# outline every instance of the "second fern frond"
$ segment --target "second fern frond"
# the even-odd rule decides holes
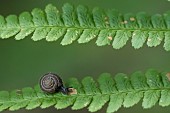
[[[94,112],[100,109],[108,102],[107,113],[112,113],[118,110],[122,106],[127,108],[133,106],[138,103],[141,99],[143,100],[142,104],[143,108],[150,108],[154,106],[158,102],[160,106],[166,107],[170,105],[170,84],[169,73],[163,72],[161,73],[155,70],[151,69],[144,74],[138,71],[134,73],[129,77],[125,74],[121,73],[117,74],[114,78],[110,74],[106,73],[101,74],[96,83],[92,77],[85,77],[81,83],[75,78],[71,78],[66,84],[68,87],[72,87],[76,89],[78,93],[74,95],[64,95],[60,93],[52,94],[47,94],[41,91],[39,85],[36,85],[34,89],[30,87],[24,88],[21,90],[15,90],[10,92],[6,91],[0,91],[0,111],[7,109],[12,110],[10,111],[21,109],[19,108],[33,109],[37,107],[46,108],[52,106],[58,109],[62,109],[72,105],[72,109],[75,110],[81,109],[88,106],[88,110],[91,112]]]

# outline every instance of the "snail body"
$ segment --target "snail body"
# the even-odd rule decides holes
[[[52,73],[48,73],[44,75],[40,78],[40,86],[41,90],[47,93],[53,94],[57,92],[62,92],[64,94],[68,94],[69,92],[69,88],[64,87],[63,84],[62,79],[56,74]]]

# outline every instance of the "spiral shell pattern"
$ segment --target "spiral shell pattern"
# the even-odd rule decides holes
[[[61,79],[58,75],[52,73],[48,73],[46,74],[40,78],[40,87],[43,91],[47,93],[52,93],[50,94],[55,93],[63,86],[63,83]]]

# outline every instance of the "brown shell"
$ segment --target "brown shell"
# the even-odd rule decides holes
[[[63,86],[63,83],[61,78],[57,75],[53,73],[48,73],[44,75],[40,78],[40,87],[43,91],[47,93],[52,93],[50,94],[58,92],[59,88]]]

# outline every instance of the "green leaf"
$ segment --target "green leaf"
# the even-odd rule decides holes
[[[49,41],[55,41],[62,37],[66,32],[66,29],[56,28],[52,28],[48,34],[47,33],[46,40]]]
[[[107,13],[109,24],[111,27],[116,29],[119,28],[124,28],[123,22],[123,18],[122,14],[118,11],[114,9],[110,9],[112,10],[108,10]]]
[[[37,8],[33,9],[32,13],[31,11],[33,18],[33,20],[32,18],[34,25],[38,27],[38,26],[42,27],[48,25],[45,17],[45,13],[40,9]]]
[[[54,26],[55,25],[62,26],[63,24],[62,19],[61,21],[61,16],[58,9],[54,6],[51,4],[50,4],[46,6],[45,10],[47,18],[47,19],[49,26]]]
[[[46,38],[46,36],[50,30],[50,28],[37,28],[34,33],[32,37],[31,37],[34,41],[38,41],[44,38]]]
[[[115,31],[111,30],[101,30],[97,39],[96,44],[99,46],[110,45],[110,43],[115,35]]]
[[[92,77],[87,77],[83,79],[82,82],[84,89],[85,93],[88,94],[100,94],[100,92],[98,88],[97,89],[97,84],[96,83],[93,79]]]
[[[40,107],[43,108],[41,109],[47,108],[54,105],[55,103],[56,105],[56,100],[54,99],[44,99]]]
[[[7,102],[1,105],[0,106],[0,111],[2,111],[6,109],[7,109],[15,103]]]
[[[169,77],[170,73],[166,72],[162,72],[164,73],[161,73],[161,77],[163,85],[163,86],[167,88],[170,87],[170,82]]]
[[[130,80],[131,78],[131,83],[134,89],[139,90],[143,90],[143,89],[147,90],[149,88],[147,84],[147,81],[145,76],[142,72],[138,71],[132,74]]]
[[[130,13],[128,13],[124,15],[124,23],[126,28],[130,28],[133,29],[134,28],[138,28],[137,22],[134,14]]]
[[[151,69],[146,72],[147,84],[150,86],[148,87],[154,88],[158,88],[158,87],[162,88],[163,85],[162,84],[161,78],[158,71],[153,69]]]
[[[151,18],[153,27],[156,28],[161,29],[165,29],[166,28],[163,17],[161,16],[163,15],[157,14],[153,15]]]
[[[79,5],[77,8],[77,12],[78,20],[80,24],[80,26],[85,27],[94,27],[94,23],[93,22],[92,17],[88,9],[89,8],[84,7],[86,6]]]
[[[115,38],[114,36],[114,40],[112,44],[112,45],[114,49],[119,49],[123,47],[127,42],[131,36],[131,32],[129,31],[127,32],[123,30],[118,30],[120,31],[117,31]]]
[[[34,109],[40,106],[42,102],[39,100],[33,100],[27,105],[26,109],[29,110]]]
[[[10,102],[6,102],[10,100],[9,92],[5,91],[0,91],[0,111],[2,111],[6,109],[12,105],[14,104]]]
[[[10,93],[11,102],[12,100],[14,104],[15,101],[19,101],[17,103],[12,105],[12,106],[8,109],[12,111],[17,110],[24,107],[28,104],[28,102],[23,100],[22,93],[20,90],[15,90]]]
[[[170,104],[170,90],[162,90],[161,93],[161,97],[159,101],[159,105],[165,107],[165,106],[169,106]]]
[[[57,105],[56,103],[55,108],[60,109],[66,108],[67,107],[73,104],[75,100],[75,97],[67,97],[57,100]]]
[[[149,36],[147,41],[147,45],[150,47],[155,47],[159,45],[160,45],[161,41],[163,40],[164,36],[163,32],[159,31],[161,32],[154,31],[153,32],[149,32]]]
[[[149,108],[153,107],[156,103],[156,101],[157,103],[160,97],[160,91],[158,90],[149,90],[151,91],[146,91],[144,94],[143,103],[142,104],[143,108]]]
[[[50,30],[51,29],[47,27],[43,27],[43,26],[47,26],[48,25],[46,20],[44,12],[40,9],[36,8],[32,11],[34,25],[37,27],[40,27],[36,29],[32,37],[33,40],[36,41],[40,40],[44,38],[46,38],[46,36]]]
[[[18,24],[18,20],[16,15],[9,15],[8,17],[7,15],[6,22],[7,22],[6,25],[6,30],[3,30],[2,34],[1,32],[1,36],[4,40],[4,38],[8,38],[13,36],[17,34],[18,33],[20,29]]]
[[[88,108],[90,112],[95,112],[99,110],[103,107],[105,103],[109,101],[109,95],[98,95],[94,96],[92,101],[89,107]]]
[[[148,14],[144,12],[140,12],[136,14],[136,16],[137,22],[140,28],[152,28],[151,24],[151,20]]]
[[[126,75],[127,74],[119,73],[115,76],[115,78],[116,86],[118,90],[118,91],[122,92],[125,91],[129,91],[127,90],[132,91],[132,87],[129,79]]]
[[[34,29],[34,24],[32,22],[32,17],[30,13],[28,12],[24,12],[20,14],[19,17],[19,23],[21,27],[21,30],[15,37],[16,40],[20,40],[31,34],[33,31],[34,33],[35,27]]]
[[[65,26],[78,26],[78,23],[76,14],[75,10],[73,6],[67,3],[65,4],[64,4],[63,8],[62,6],[63,14],[62,15]]]
[[[73,29],[68,29],[67,32],[64,37],[62,41],[61,42],[62,45],[66,45],[70,44],[77,39],[80,35],[82,31],[81,30]]]
[[[33,91],[35,90],[29,87],[24,88],[22,90],[23,94],[23,98],[26,100],[29,100],[27,104],[27,105],[26,109],[31,110],[29,109],[33,109],[41,105],[41,101],[39,101],[39,98],[37,101],[37,96],[35,91]]]
[[[148,35],[147,31],[143,31],[137,30],[133,32],[132,37],[132,41],[131,39],[132,46],[136,49],[138,49],[142,47],[148,37]]]
[[[26,99],[31,100],[32,99],[36,99],[37,97],[36,92],[34,91],[35,90],[29,87],[24,88],[22,90],[23,98]]]
[[[165,22],[168,29],[170,28],[170,11],[169,11],[165,13],[164,16]]]
[[[104,20],[108,18],[106,16],[103,12],[103,11],[98,8],[94,8],[92,12],[93,13],[93,17],[95,25],[95,26],[100,28],[101,27],[102,28],[108,26],[106,24],[107,20]]]
[[[111,92],[113,93],[117,91],[116,86],[115,88],[116,83],[115,82],[109,73],[103,73],[103,75],[102,73],[98,79],[99,86],[100,90],[102,93],[103,94],[107,94]]]
[[[121,107],[123,102],[124,94],[123,93],[121,94],[112,94],[110,97],[110,101],[108,105],[107,112],[108,113],[112,113],[116,111]]]
[[[91,101],[92,97],[90,96],[81,96],[77,97],[75,102],[73,106],[72,107],[73,110],[76,110],[81,109],[89,105]]]
[[[61,16],[58,9],[52,5],[50,4],[46,6],[45,10],[47,17],[47,19],[49,26],[63,26],[63,23],[61,19]],[[49,41],[55,41],[59,39],[61,37],[66,33],[66,29],[61,27],[53,27],[48,33],[46,37],[46,40]]]
[[[99,32],[99,30],[87,29],[88,30],[84,30],[82,34],[78,40],[78,43],[86,43],[95,38],[96,38]]]
[[[124,107],[129,108],[127,107],[132,107],[133,106],[139,102],[143,96],[143,92],[138,91],[140,92],[136,91],[132,91],[134,92],[129,92],[124,98],[124,102],[123,103]]]

